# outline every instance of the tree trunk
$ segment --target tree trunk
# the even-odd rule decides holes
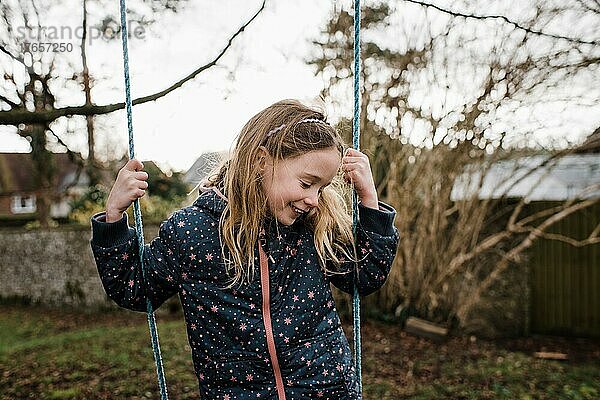
[[[86,167],[86,171],[89,179],[89,185],[94,186],[100,182],[100,176],[96,167],[95,150],[94,117],[91,115],[86,115],[86,122],[88,141],[88,155]],[[83,32],[81,40],[81,56],[83,68],[82,73],[85,97],[85,106],[92,106],[91,93],[91,85],[86,53],[87,25],[87,0],[83,0],[83,13],[82,30]]]
[[[31,143],[34,180],[37,190],[36,209],[37,207],[37,219],[42,227],[49,227],[51,219],[50,209],[55,193],[53,182],[56,174],[56,169],[54,157],[46,148],[46,130],[44,125],[35,124],[28,129],[32,139]]]

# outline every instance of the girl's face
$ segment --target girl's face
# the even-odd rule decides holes
[[[265,191],[271,213],[281,224],[288,226],[294,223],[297,218],[309,212],[312,208],[317,207],[321,190],[331,182],[337,173],[341,163],[341,153],[334,147],[312,151],[296,157],[276,161],[273,169],[274,160],[264,149],[262,153],[264,166],[262,185]]]

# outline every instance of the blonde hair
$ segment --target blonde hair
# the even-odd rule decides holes
[[[217,173],[209,178],[209,186],[216,186],[224,191],[228,201],[220,220],[219,230],[222,243],[223,256],[231,282],[227,287],[253,281],[255,266],[254,249],[258,239],[263,220],[269,213],[267,199],[262,188],[260,166],[258,162],[260,147],[264,147],[274,160],[273,169],[278,160],[296,157],[314,150],[335,148],[342,154],[344,150],[344,142],[337,130],[326,122],[323,112],[306,106],[297,100],[282,100],[268,107],[251,118],[242,129],[237,138],[235,146],[229,160],[224,163]],[[307,215],[305,221],[314,233],[314,241],[321,268],[327,273],[340,273],[326,267],[328,261],[332,261],[337,270],[341,262],[338,254],[347,259],[353,259],[344,248],[353,244],[352,222],[345,199],[345,185],[339,171],[331,185],[323,188],[316,208]]]

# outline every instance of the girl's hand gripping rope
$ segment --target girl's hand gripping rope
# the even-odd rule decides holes
[[[127,163],[119,172],[115,182],[111,190],[106,203],[106,222],[114,222],[121,219],[122,215],[135,200],[145,195],[148,184],[146,181],[148,178],[148,174],[142,171],[144,167],[141,161],[134,159],[130,159]]]
[[[342,161],[342,170],[344,173],[344,179],[349,183],[353,184],[361,204],[366,207],[378,209],[378,197],[368,157],[359,151],[349,148],[345,152]]]

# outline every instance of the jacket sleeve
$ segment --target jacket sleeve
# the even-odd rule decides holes
[[[396,212],[392,207],[380,201],[378,210],[359,205],[359,220],[356,232],[356,245],[358,264],[353,261],[342,263],[341,271],[346,270],[346,273],[337,273],[329,276],[330,282],[339,289],[350,294],[354,294],[354,282],[357,282],[359,295],[365,296],[374,292],[381,288],[385,282],[390,271],[395,255],[399,239],[398,231],[393,224]]]
[[[106,223],[104,212],[92,216],[92,235],[91,246],[102,283],[107,295],[120,306],[136,311],[146,311],[147,295],[150,299],[154,311],[169,298],[178,292],[181,270],[179,259],[179,241],[177,235],[178,213],[174,213],[170,218],[162,223],[159,232],[159,236],[150,243],[144,246],[143,255],[145,271],[145,282],[142,273],[142,266],[140,262],[137,236],[134,229],[129,227],[126,213],[120,221]]]

